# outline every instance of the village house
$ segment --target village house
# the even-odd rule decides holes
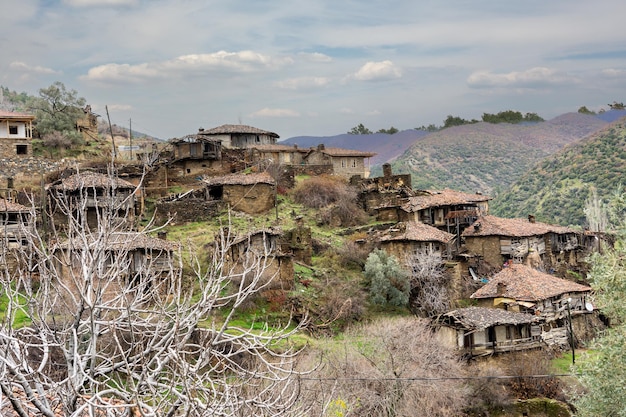
[[[35,220],[30,208],[12,201],[0,197],[0,247],[12,249],[26,247],[28,244],[29,235],[34,231],[35,225]]]
[[[250,126],[244,125],[238,125],[226,124],[211,129],[198,131],[198,135],[202,136],[209,140],[221,142],[222,148],[249,148],[256,145],[262,145],[275,144],[280,135],[273,132],[267,131]]]
[[[175,168],[179,168],[182,172],[182,175],[192,175],[205,174],[210,171],[221,172],[222,168],[222,144],[221,140],[214,137],[203,135],[201,130],[198,134],[188,135],[181,138],[171,139],[169,142],[172,148],[172,160],[170,164]]]
[[[214,177],[204,177],[203,181],[207,200],[218,200],[223,202],[228,205],[230,209],[243,212],[249,214],[258,214],[266,212],[275,206],[276,192],[276,183],[272,176],[266,172],[261,173],[239,174],[232,174],[224,176]]]
[[[226,241],[231,240],[227,251],[224,269],[232,278],[234,285],[239,285],[242,278],[251,279],[256,273],[260,273],[258,285],[264,286],[261,295],[272,299],[272,294],[283,292],[294,289],[294,268],[291,254],[284,252],[282,248],[283,238],[282,232],[278,229],[272,228],[255,230],[241,236],[230,236],[228,230],[223,231]],[[222,239],[216,239],[218,243]]]
[[[541,327],[540,318],[530,314],[491,308],[479,307],[469,307],[457,309],[440,315],[433,319],[433,326],[436,330],[437,336],[444,345],[462,350],[471,357],[488,355],[498,353],[538,348],[543,347],[544,343],[541,337]]]
[[[318,175],[326,173],[343,177],[350,180],[353,176],[367,178],[370,172],[369,158],[374,157],[376,153],[332,147],[328,148],[321,144],[316,147],[306,148],[301,148],[296,145],[291,146],[278,144],[269,145],[252,145],[248,151],[248,160],[252,163],[262,161],[270,161],[275,164],[291,166],[299,174],[307,174]]]
[[[526,263],[536,267],[542,266],[546,268],[557,269],[561,265],[572,267],[577,265],[581,253],[580,233],[573,229],[567,227],[551,225],[534,221],[532,216],[527,219],[510,219],[487,215],[479,218],[462,233],[465,248],[469,255],[479,256],[481,260],[494,267],[500,266],[509,260],[516,263]]]
[[[368,214],[377,216],[377,220],[382,221],[398,221],[398,216],[396,210],[378,210],[382,207],[399,207],[410,197],[415,196],[415,192],[412,189],[412,182],[410,174],[393,175],[391,164],[385,163],[383,166],[383,177],[367,178],[350,181],[359,188],[359,200],[362,207]],[[385,218],[385,214],[391,214],[389,218]]]
[[[107,175],[89,171],[82,171],[50,183],[46,187],[48,199],[48,208],[47,212],[51,217],[54,224],[58,226],[67,225],[70,215],[79,223],[93,230],[97,230],[101,222],[110,220],[106,217],[119,220],[119,224],[128,229],[132,229],[135,218],[135,196],[136,186],[129,182],[112,175]]]
[[[86,259],[98,259],[103,263],[98,267],[99,273],[94,288],[101,288],[107,297],[113,298],[122,292],[130,285],[141,286],[144,291],[157,289],[167,294],[167,283],[151,281],[164,279],[178,268],[176,258],[179,245],[162,237],[153,237],[141,232],[114,232],[104,237],[97,235],[89,235],[84,239],[72,239],[56,244],[51,248],[54,254],[55,266],[61,281],[70,288],[75,288],[81,284],[83,270],[82,260],[85,256],[83,252],[87,251],[93,253]],[[112,271],[109,276],[108,271]]]
[[[408,221],[397,223],[382,234],[378,240],[381,249],[399,259],[406,261],[419,252],[426,251],[439,255],[444,259],[450,259],[453,255],[454,239],[454,235],[440,230],[434,227],[421,223]]]
[[[9,112],[10,111],[0,110],[0,157],[7,158],[18,156],[32,156],[32,136],[34,116],[29,114]]]

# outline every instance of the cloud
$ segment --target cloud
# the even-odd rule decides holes
[[[579,81],[577,78],[568,74],[557,70],[544,67],[537,67],[519,72],[511,72],[502,74],[498,74],[487,71],[477,71],[470,75],[467,80],[467,84],[472,88],[491,88],[495,87],[530,88],[539,88],[551,85],[560,85],[578,83]]]
[[[32,74],[41,74],[45,75],[50,74],[59,74],[59,72],[49,68],[38,66],[31,66],[23,62],[16,61],[10,64],[10,68],[22,72],[26,72]]]
[[[307,89],[322,87],[330,83],[330,79],[325,77],[301,77],[297,78],[292,78],[280,81],[275,82],[273,85],[279,88],[292,90]]]
[[[302,52],[298,54],[298,56],[303,58],[304,60],[312,62],[331,62],[333,59],[329,56],[325,54],[317,52],[312,53],[308,53]]]
[[[401,72],[389,59],[384,61],[376,62],[368,62],[361,67],[353,76],[354,79],[361,81],[371,81],[392,79],[401,77]]]
[[[340,113],[345,114],[354,114],[354,110],[353,109],[344,107],[339,110]]]
[[[139,4],[139,0],[64,0],[63,3],[69,6],[74,7],[105,7],[128,6],[135,6]]]
[[[626,70],[609,68],[610,69],[605,69],[601,71],[601,74],[606,77],[611,78],[622,78],[626,77]]]
[[[134,109],[135,108],[131,105],[127,104],[110,104],[105,106],[111,111],[117,111],[126,112]],[[103,106],[99,106],[101,107],[103,111],[106,108]]]
[[[294,110],[281,108],[267,108],[267,107],[250,114],[251,117],[300,117],[300,113]]]
[[[381,114],[382,113],[378,110],[374,109],[375,110],[368,111],[366,114],[366,115],[371,116],[377,116]]]
[[[291,58],[275,58],[251,51],[232,52],[222,51],[209,54],[192,54],[180,56],[170,60],[136,64],[121,64],[111,63],[98,66],[89,69],[87,74],[80,78],[89,81],[124,81],[131,82],[159,78],[183,77],[191,75],[214,71],[222,71],[242,73],[266,69],[273,69],[293,62]]]

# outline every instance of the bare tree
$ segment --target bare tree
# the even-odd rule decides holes
[[[409,301],[409,308],[415,315],[427,317],[443,313],[450,309],[449,278],[444,272],[441,254],[428,247],[418,250],[407,258],[407,263],[411,277],[411,291]]]
[[[6,306],[0,325],[0,409],[4,415],[83,416],[270,416],[298,414],[299,384],[295,364],[298,352],[286,340],[300,327],[260,330],[232,327],[231,319],[238,307],[269,284],[267,277],[260,279],[273,255],[269,247],[249,254],[236,265],[229,265],[225,258],[235,237],[224,227],[206,263],[198,259],[191,247],[184,265],[181,246],[151,237],[151,226],[140,232],[128,232],[125,222],[111,220],[124,211],[125,199],[101,198],[97,229],[85,227],[84,218],[76,215],[75,202],[63,201],[55,207],[65,211],[67,224],[62,228],[53,223],[47,240],[35,228],[28,232],[28,246],[4,251],[0,260],[0,287]]]

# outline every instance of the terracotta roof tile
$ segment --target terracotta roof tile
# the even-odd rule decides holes
[[[426,195],[424,195],[409,197],[408,201],[402,206],[402,209],[408,212],[413,212],[432,207],[439,207],[466,204],[474,204],[491,200],[491,197],[480,194],[472,194],[449,189],[439,190],[441,191],[423,190]]]
[[[204,177],[202,181],[208,186],[225,185],[251,185],[259,183],[274,185],[275,181],[269,173],[265,172],[260,173],[242,174],[230,174],[225,176],[211,177]]]
[[[203,135],[211,135],[234,134],[260,134],[265,135],[276,138],[279,138],[279,135],[273,132],[260,129],[251,126],[243,125],[224,124],[220,126],[206,130],[198,132],[198,134]]]
[[[397,224],[385,232],[385,234],[380,238],[380,242],[399,241],[439,242],[448,243],[454,239],[454,235],[425,224],[417,222],[402,222]]]
[[[116,177],[89,171],[84,171],[56,181],[46,186],[47,189],[56,189],[64,191],[74,191],[83,188],[110,188],[110,187],[131,189],[136,187],[133,184],[127,181]]]
[[[35,118],[35,116],[30,114],[24,113],[12,112],[4,110],[0,110],[0,118],[7,119],[31,119],[31,120]]]
[[[310,148],[313,150],[317,150],[328,155],[338,157],[345,156],[349,157],[351,156],[358,157],[372,157],[377,155],[376,153],[357,150],[339,148],[329,147],[325,147],[324,149]]]
[[[571,281],[555,277],[522,264],[512,264],[493,276],[487,284],[471,295],[471,298],[491,298],[500,297],[509,298],[522,301],[529,301],[534,302],[558,296],[566,293],[585,292],[590,292],[592,288]],[[500,283],[501,292],[497,291]]]
[[[124,250],[147,249],[171,251],[176,250],[180,246],[177,242],[153,237],[141,232],[115,232],[105,237],[107,244],[107,248],[111,250]],[[75,240],[73,246],[71,241],[64,241],[57,246],[64,250],[70,246],[78,248],[84,247],[84,241]],[[89,246],[101,241],[93,237],[88,237]]]
[[[538,222],[531,222],[526,219],[515,218],[515,219],[504,218],[489,215],[480,217],[472,226],[465,229],[462,236],[466,237],[479,236],[502,236],[517,237],[540,236],[549,233],[561,234],[576,233],[578,232],[571,228]]]
[[[29,212],[30,208],[26,206],[19,204],[20,203],[11,202],[5,199],[0,198],[0,212]]]

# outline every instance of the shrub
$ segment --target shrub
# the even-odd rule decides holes
[[[410,279],[409,275],[404,271],[396,257],[392,255],[388,255],[385,251],[379,249],[372,252],[368,257],[365,266],[364,273],[372,302],[383,305],[386,304],[394,306],[406,306],[409,300],[409,296],[411,288]]]

